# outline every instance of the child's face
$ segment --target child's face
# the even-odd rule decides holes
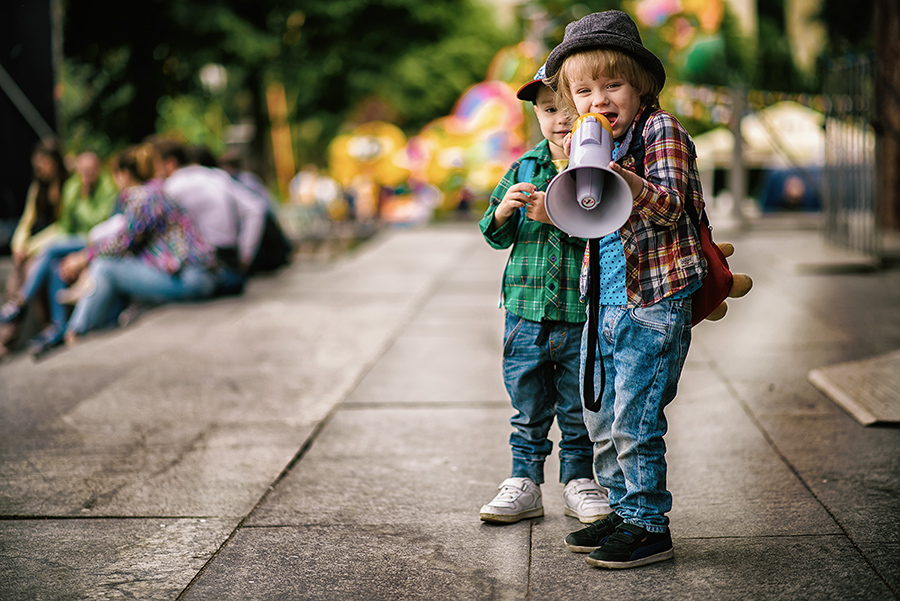
[[[570,130],[565,112],[557,109],[554,92],[548,86],[542,86],[537,93],[534,108],[539,122],[542,135],[549,141],[552,158],[565,158],[562,148],[563,141]]]
[[[642,105],[638,91],[628,81],[621,77],[610,77],[604,74],[599,75],[594,78],[587,70],[582,68],[575,72],[571,78],[569,88],[576,109],[579,115],[591,112],[602,114],[609,120],[613,133],[613,138],[618,138],[626,133]]]

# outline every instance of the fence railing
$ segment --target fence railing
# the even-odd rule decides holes
[[[882,253],[881,230],[878,218],[879,210],[875,181],[875,135],[872,125],[875,115],[874,58],[867,56],[856,56],[830,62],[824,82],[824,92],[826,103],[825,138],[826,142],[825,165],[823,176],[823,207],[824,233],[826,241],[835,246],[878,259]]]

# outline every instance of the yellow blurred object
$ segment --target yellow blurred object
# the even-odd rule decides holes
[[[331,175],[344,186],[349,186],[356,177],[364,174],[376,184],[386,186],[395,186],[407,180],[410,174],[405,156],[406,136],[396,125],[381,121],[374,121],[361,124],[350,133],[337,136],[329,146],[329,163]]]
[[[282,197],[288,197],[289,183],[295,172],[295,166],[290,128],[287,122],[287,106],[284,87],[279,81],[269,85],[266,89],[267,106],[271,123],[271,133],[278,188]]]

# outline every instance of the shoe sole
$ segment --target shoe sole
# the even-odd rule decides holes
[[[505,514],[480,513],[480,518],[482,521],[503,523],[514,523],[524,519],[539,517],[544,515],[543,507],[516,514],[509,515]]]
[[[599,560],[589,557],[585,558],[586,563],[591,566],[609,569],[624,569],[637,567],[671,559],[674,557],[674,549],[668,549],[668,550],[646,557],[632,561],[617,561]]]
[[[603,514],[589,515],[583,515],[578,513],[574,510],[567,507],[564,510],[564,514],[567,516],[573,517],[579,520],[581,523],[588,524],[592,523],[600,519],[607,517],[611,512]]]
[[[566,542],[565,545],[568,550],[575,553],[589,553],[599,548],[599,546],[583,546],[573,545]]]

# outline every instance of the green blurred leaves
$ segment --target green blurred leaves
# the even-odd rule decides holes
[[[374,100],[400,125],[410,131],[447,112],[465,88],[483,78],[492,56],[510,39],[499,32],[485,8],[469,0],[231,0],[223,3],[194,0],[151,0],[135,4],[110,0],[70,0],[64,3],[65,94],[63,112],[76,146],[106,144],[114,148],[133,143],[163,127],[180,128],[195,144],[222,131],[201,132],[190,123],[210,125],[210,105],[216,105],[222,126],[245,119],[265,125],[265,87],[274,81],[284,85],[289,103],[288,117],[315,155],[341,126]],[[228,85],[218,95],[203,87],[199,77],[200,69],[213,62],[226,68]],[[198,111],[193,121],[183,114]]]

